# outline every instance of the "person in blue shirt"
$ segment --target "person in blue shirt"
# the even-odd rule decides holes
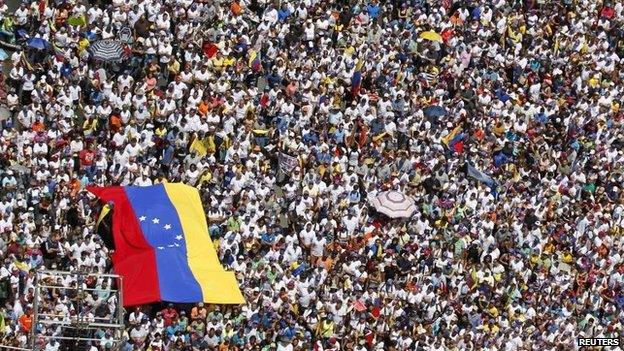
[[[345,139],[345,135],[346,133],[344,129],[344,127],[342,124],[334,131],[333,136],[335,141],[339,144],[344,144]]]
[[[167,172],[169,171],[169,167],[174,157],[174,148],[168,140],[165,140],[165,145],[166,145],[162,152],[161,164],[163,172]]]
[[[280,21],[284,21],[289,17],[291,13],[288,9],[286,4],[281,5],[283,6],[278,11],[278,20]]]
[[[266,231],[268,232],[262,233],[261,238],[262,242],[266,244],[273,244],[276,238],[276,237],[270,230]]]
[[[318,143],[318,137],[314,131],[312,130],[303,135],[303,142],[307,144],[314,144]]]
[[[350,192],[349,197],[349,201],[352,203],[359,203],[360,201],[361,195],[359,190],[357,186]]]
[[[376,239],[374,243],[371,245],[367,247],[367,255],[370,257],[381,257],[384,248],[380,239]]]
[[[371,19],[375,20],[379,17],[381,9],[380,8],[377,2],[377,0],[372,0],[371,3],[366,6],[366,10]]]
[[[9,190],[12,191],[16,189],[17,185],[17,179],[16,179],[12,170],[10,170],[6,172],[5,176],[2,180],[2,186],[5,190]]]
[[[324,151],[319,148],[316,151],[316,157],[318,161],[319,162],[324,163],[330,163],[332,158],[330,153],[326,151]]]
[[[267,312],[263,314],[261,319],[263,327],[268,328],[271,324],[272,322],[271,313],[272,312],[268,311]]]
[[[267,82],[269,87],[272,88],[276,85],[280,84],[282,82],[282,78],[281,77],[278,73],[276,69],[272,69],[274,70],[269,74],[266,77]]]
[[[66,60],[60,69],[60,73],[62,77],[67,78],[71,77],[72,73],[72,68],[70,63]]]
[[[293,271],[293,275],[296,276],[297,276],[306,270],[306,269],[310,267],[308,266],[305,262],[300,265]]]
[[[283,337],[289,340],[296,336],[296,328],[295,328],[291,325],[286,325],[285,329],[282,332]]]
[[[175,321],[173,324],[167,327],[165,331],[166,331],[168,338],[170,338],[178,332],[184,331],[180,328],[180,327],[179,323],[175,323]]]
[[[231,170],[228,169],[224,174],[224,178],[222,183],[222,187],[225,188],[229,187],[229,185],[231,181],[235,176],[235,173]]]
[[[90,98],[93,104],[97,106],[99,106],[103,98],[103,95],[100,89],[95,89],[91,92],[90,97]]]
[[[94,169],[92,168],[88,168],[85,173],[82,174],[79,180],[82,186],[83,188],[91,183],[90,177],[91,178],[93,174],[92,170]]]
[[[234,345],[241,347],[245,345],[247,339],[246,338],[244,334],[244,330],[243,329],[239,329],[236,334],[233,335],[231,340]]]
[[[495,92],[497,99],[498,99],[504,103],[508,101],[510,98],[510,96],[501,88],[500,88],[495,91]]]
[[[385,125],[383,118],[384,117],[376,117],[371,123],[371,131],[372,135],[377,135],[383,132]]]
[[[121,349],[123,351],[131,351],[135,350],[134,340],[127,340],[123,345]]]
[[[230,249],[227,249],[221,261],[223,262],[223,264],[229,267],[233,264],[235,260],[233,255],[232,254]]]
[[[540,107],[540,109],[538,113],[536,113],[534,117],[535,121],[536,121],[540,123],[545,123],[548,119],[548,118],[545,113],[544,108],[545,107]]]

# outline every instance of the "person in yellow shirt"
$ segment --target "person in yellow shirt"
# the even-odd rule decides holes
[[[499,332],[500,328],[496,325],[495,320],[492,319],[487,316],[484,316],[483,324],[479,327],[482,330],[487,333],[492,334],[496,334]]]
[[[235,330],[233,328],[231,323],[229,321],[225,326],[223,332],[223,336],[225,339],[229,339],[235,334]]]
[[[328,317],[324,318],[322,322],[318,324],[317,333],[317,337],[328,338],[332,337],[334,334],[335,324],[332,319],[328,316]]]
[[[175,55],[172,55],[172,59],[170,61],[167,65],[166,69],[169,75],[169,79],[170,81],[174,79],[180,72],[181,67],[180,63]]]
[[[499,312],[495,305],[491,304],[488,310],[488,312],[493,318],[497,318],[499,314]]]
[[[617,113],[619,111],[620,105],[617,101],[613,101],[611,106],[611,110],[615,113]]]
[[[497,334],[500,330],[500,329],[496,324],[492,323],[489,324],[488,323],[484,329],[485,330],[491,334]]]
[[[217,52],[213,58],[211,60],[212,65],[215,70],[220,72],[223,70],[224,66],[224,58],[221,52],[217,51]]]
[[[167,130],[164,124],[156,128],[155,133],[156,136],[160,138],[164,138],[166,136],[167,132]]]
[[[197,187],[199,187],[205,184],[209,184],[212,179],[212,174],[209,169],[206,169],[202,174],[198,180],[197,185]]]
[[[97,119],[93,117],[89,117],[88,119],[83,122],[82,129],[85,137],[90,136],[96,131],[98,123]]]
[[[167,179],[162,175],[161,175],[154,180],[154,184],[161,184],[168,183]]]
[[[598,75],[594,75],[593,77],[588,80],[588,86],[591,88],[598,88],[600,83],[600,79],[599,79]]]
[[[88,39],[87,38],[83,38],[79,41],[78,46],[78,52],[80,52],[80,53],[86,49],[89,45],[90,43]]]
[[[228,56],[229,57],[224,57],[223,61],[223,65],[224,69],[226,67],[232,66],[236,63],[236,59],[232,57]]]
[[[508,26],[507,31],[507,37],[513,44],[517,44],[521,42],[522,42],[522,34],[520,30],[514,31],[514,29],[510,26]]]

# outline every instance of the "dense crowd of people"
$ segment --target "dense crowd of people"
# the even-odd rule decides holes
[[[224,267],[235,271],[247,303],[240,306],[154,304],[127,308],[120,350],[560,350],[576,346],[576,338],[621,336],[624,315],[623,196],[624,141],[621,58],[624,54],[623,5],[621,1],[567,0],[498,0],[490,2],[439,0],[264,0],[210,1],[114,0],[110,3],[71,1],[25,1],[14,10],[0,2],[1,38],[24,46],[7,57],[3,104],[9,111],[0,123],[0,259],[0,336],[4,345],[28,347],[33,319],[33,279],[38,269],[103,273],[112,272],[108,249],[94,230],[100,205],[84,188],[88,184],[147,186],[164,182],[184,182],[201,190],[211,235]],[[62,321],[81,314],[90,319],[112,319],[117,303],[108,279],[77,281],[70,277],[45,283],[54,286],[39,297],[39,307]],[[376,211],[369,200],[389,189],[413,198],[418,207],[409,218],[390,218]],[[94,58],[89,47],[102,38],[123,42],[124,58],[114,62]],[[41,350],[58,350],[60,328],[37,324],[34,341]],[[115,331],[103,328],[92,336],[91,351],[113,348]],[[74,284],[92,289],[82,296],[63,288]]]

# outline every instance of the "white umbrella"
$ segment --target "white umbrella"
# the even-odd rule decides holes
[[[89,50],[91,54],[93,59],[106,62],[122,61],[125,57],[124,47],[121,41],[106,39],[104,40],[100,40],[90,45]]]
[[[386,191],[378,194],[377,196],[370,200],[371,203],[377,211],[386,215],[392,218],[407,218],[411,216],[416,209],[414,201],[411,197],[407,196],[400,192],[394,191]]]

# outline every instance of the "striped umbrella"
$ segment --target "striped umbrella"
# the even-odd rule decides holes
[[[408,218],[413,214],[416,209],[414,201],[411,197],[407,196],[400,192],[394,191],[386,191],[380,193],[375,197],[370,200],[371,203],[377,211],[386,215],[392,218]]]
[[[106,39],[104,40],[100,40],[92,44],[89,48],[90,53],[92,58],[96,60],[108,62],[119,61],[123,60],[125,57],[124,47],[122,42],[115,40]]]

